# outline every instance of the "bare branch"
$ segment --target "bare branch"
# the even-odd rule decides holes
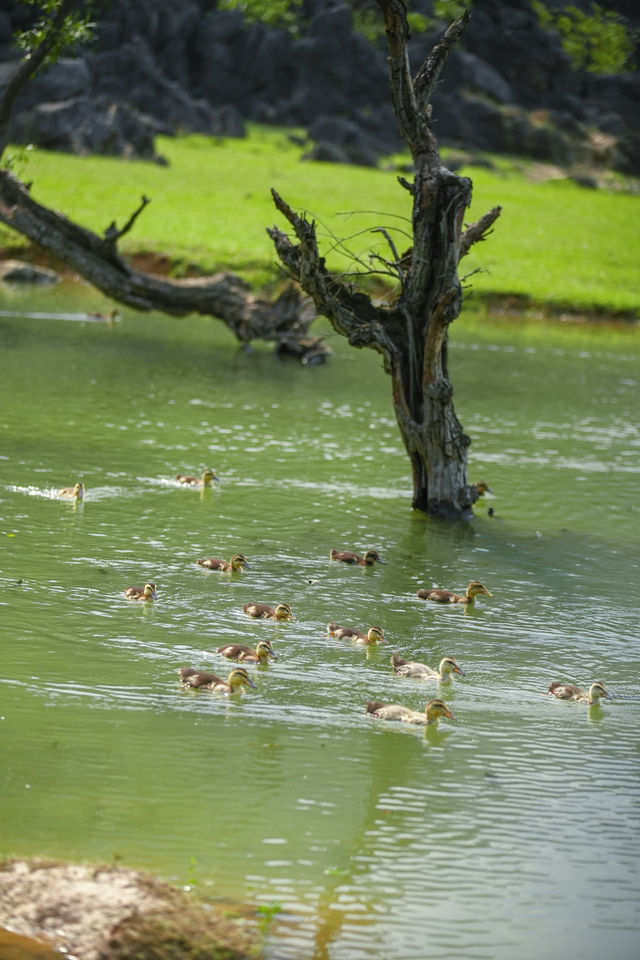
[[[51,21],[50,26],[39,47],[32,53],[24,58],[6,88],[0,104],[0,157],[6,147],[10,137],[10,120],[14,104],[20,92],[25,85],[37,71],[54,47],[64,27],[65,21],[72,10],[80,4],[81,0],[63,0]]]
[[[501,214],[501,206],[496,206],[486,213],[477,221],[466,228],[460,239],[459,260],[463,258],[469,251],[470,248],[474,243],[483,241],[492,232],[490,229],[493,224]]]
[[[123,228],[118,230],[114,220],[111,224],[105,231],[105,240],[112,245],[114,250],[118,240],[130,230],[138,217],[146,206],[151,202],[144,194],[141,199],[141,204],[133,213]]]
[[[402,137],[410,143],[415,140],[419,122],[419,109],[416,101],[408,57],[407,44],[410,34],[406,5],[402,0],[377,0],[384,18],[389,54],[388,60],[390,76],[391,94]]]
[[[470,12],[466,9],[461,17],[450,25],[443,37],[433,49],[430,55],[424,63],[415,78],[413,83],[418,109],[422,112],[426,111],[430,103],[433,93],[441,72],[450,54],[462,35],[470,19]]]

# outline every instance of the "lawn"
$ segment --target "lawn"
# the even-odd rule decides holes
[[[271,201],[269,189],[274,186],[293,207],[316,220],[329,265],[342,273],[371,270],[370,252],[388,256],[385,239],[371,228],[382,225],[389,231],[400,254],[409,246],[409,194],[397,184],[397,169],[375,169],[301,161],[304,150],[286,131],[254,127],[246,139],[219,140],[202,136],[157,139],[158,150],[170,162],[166,165],[29,150],[25,164],[16,166],[19,177],[33,182],[32,196],[101,234],[113,220],[122,227],[144,194],[153,200],[120,245],[125,254],[149,252],[167,255],[178,274],[190,265],[207,272],[230,269],[245,276],[254,286],[263,286],[277,277],[273,248],[264,228],[276,223],[284,226]],[[487,242],[477,245],[461,265],[462,276],[473,273],[472,288],[484,294],[517,294],[542,303],[608,311],[637,311],[640,304],[637,266],[640,261],[639,195],[585,188],[563,179],[535,182],[515,165],[501,158],[492,169],[471,166],[458,171],[474,180],[474,200],[468,217],[471,221],[498,203],[503,212]],[[16,235],[0,225],[0,246],[16,244]]]

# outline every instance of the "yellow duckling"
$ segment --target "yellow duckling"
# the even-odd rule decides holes
[[[78,482],[72,487],[67,487],[61,488],[58,492],[58,496],[64,498],[73,499],[77,501],[82,501],[84,496],[85,489],[83,482]]]
[[[229,572],[233,573],[238,572],[243,568],[250,569],[250,565],[244,556],[240,554],[236,554],[231,557],[230,561],[226,561],[222,559],[214,558],[201,558],[197,560],[198,564],[207,569],[223,572]]]
[[[443,700],[435,699],[428,702],[423,713],[398,704],[386,704],[375,701],[368,701],[366,705],[366,712],[371,715],[380,719],[399,721],[414,724],[434,725],[441,716],[454,720],[455,718]]]
[[[591,684],[588,690],[575,685],[558,682],[552,682],[546,692],[560,699],[585,702],[589,705],[598,705],[601,697],[607,699],[611,699],[604,685],[601,681],[596,681]]]
[[[156,585],[152,582],[147,582],[143,588],[134,586],[127,589],[124,592],[125,597],[143,601],[152,601],[157,599]]]
[[[448,590],[434,589],[422,589],[416,592],[419,598],[445,604],[473,604],[475,597],[479,594],[492,595],[484,585],[478,581],[472,581],[469,584],[464,595],[460,595]]]
[[[212,469],[205,469],[200,478],[189,475],[177,475],[176,480],[183,485],[208,487],[212,485],[212,481],[220,481],[220,479]]]
[[[354,628],[342,627],[336,623],[332,622],[327,625],[327,631],[329,635],[341,639],[347,639],[357,644],[369,646],[378,643],[386,643],[382,629],[378,626],[371,627],[366,634]]]
[[[198,671],[193,668],[180,668],[179,675],[184,686],[195,689],[208,689],[216,693],[231,695],[237,693],[242,693],[244,686],[256,687],[244,668],[236,668],[229,673],[227,681],[214,674],[202,671]]]
[[[333,549],[330,552],[330,559],[340,561],[352,565],[357,565],[370,567],[376,563],[384,564],[385,562],[381,558],[378,552],[372,549],[365,552],[364,557],[352,552]]]
[[[229,659],[237,660],[243,662],[254,662],[260,664],[266,664],[270,660],[277,660],[278,658],[273,649],[271,642],[267,640],[260,640],[254,651],[250,646],[242,644],[227,644],[217,648],[216,652]]]
[[[392,667],[397,675],[424,680],[435,679],[442,682],[450,682],[454,673],[462,676],[466,675],[459,666],[455,658],[447,656],[441,660],[437,671],[420,662],[413,662],[405,660],[394,653],[391,658]]]
[[[243,612],[254,618],[267,619],[272,619],[280,621],[294,621],[295,619],[289,605],[285,603],[280,603],[274,608],[264,603],[258,603],[248,602],[243,605]]]

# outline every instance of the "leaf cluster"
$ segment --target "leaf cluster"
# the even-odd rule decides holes
[[[561,36],[563,48],[575,69],[582,69],[595,74],[619,74],[629,69],[629,61],[634,51],[634,38],[618,14],[605,9],[595,2],[592,7],[592,13],[588,13],[574,6],[568,6],[558,10],[551,8],[541,0],[531,0],[543,28],[557,31]]]
[[[45,65],[55,62],[64,51],[77,44],[87,43],[92,39],[94,27],[91,17],[91,4],[79,2],[77,11],[73,11],[66,16],[62,27],[58,32],[52,47],[44,61]],[[40,47],[50,31],[51,21],[61,6],[63,0],[18,0],[24,5],[35,8],[38,12],[37,19],[30,27],[15,34],[13,38],[15,45],[29,57]]]

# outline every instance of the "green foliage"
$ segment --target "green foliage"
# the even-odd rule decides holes
[[[48,64],[56,61],[64,51],[78,43],[87,43],[92,39],[94,25],[90,18],[89,4],[81,4],[81,10],[68,15],[52,49],[43,63]],[[36,8],[39,12],[40,16],[33,26],[26,30],[16,33],[13,38],[14,42],[26,55],[30,54],[39,47],[48,33],[51,25],[51,21],[62,4],[62,0],[18,0],[25,5]],[[81,12],[84,6],[85,12]]]
[[[18,179],[23,179],[29,160],[29,154],[33,149],[33,145],[29,144],[24,146],[16,146],[9,152],[4,155],[0,165]]]
[[[298,31],[302,9],[302,0],[219,0],[218,9],[239,10],[248,22],[261,22],[271,26],[283,28],[293,33]]]
[[[471,9],[473,0],[434,0],[434,12],[435,16],[438,20],[450,23],[458,19],[466,10]]]
[[[572,5],[560,10],[551,9],[539,0],[531,0],[543,28],[556,30],[562,38],[562,46],[576,69],[583,69],[596,74],[615,74],[624,72],[634,48],[634,41],[617,13],[603,9],[599,4],[594,2],[591,15]]]

